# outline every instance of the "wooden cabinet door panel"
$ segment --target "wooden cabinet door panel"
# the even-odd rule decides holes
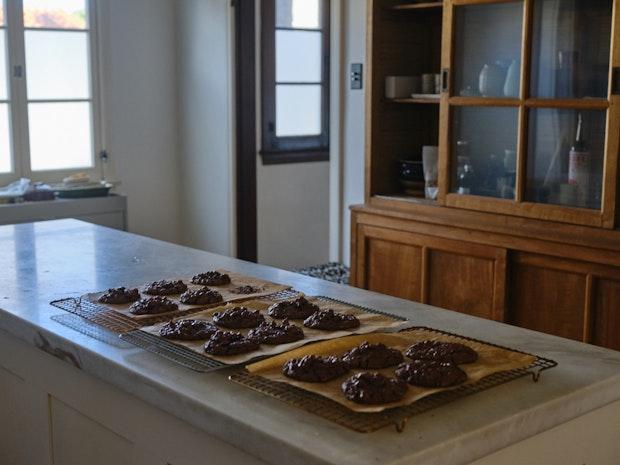
[[[356,242],[355,277],[353,284],[373,291],[421,302],[482,317],[503,321],[505,305],[506,250],[467,242],[358,224]]]
[[[594,295],[594,312],[592,338],[592,343],[616,350],[620,350],[620,281],[602,278],[596,280]]]
[[[527,254],[519,254],[512,264],[512,271],[510,283],[511,297],[510,322],[523,327],[580,341],[584,338],[587,295],[587,274],[575,269],[566,268],[564,260],[557,260],[551,257],[534,256]]]
[[[422,251],[420,247],[406,244],[373,238],[369,238],[367,245],[367,259],[368,263],[367,274],[367,289],[385,294],[417,301],[421,300],[421,280],[420,269],[422,257]]]
[[[429,304],[458,311],[464,313],[490,319],[500,319],[503,312],[495,307],[496,276],[494,259],[461,254],[435,249],[429,251],[428,267],[429,279]]]

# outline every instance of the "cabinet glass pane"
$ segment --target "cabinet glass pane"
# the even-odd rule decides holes
[[[33,171],[81,168],[93,167],[93,147],[91,125],[91,107],[89,102],[65,103],[32,103],[28,105],[31,165]]]
[[[321,42],[322,32],[306,31],[276,30],[276,82],[321,82]]]
[[[531,96],[541,98],[607,98],[611,33],[612,0],[537,0],[534,4],[533,42]]]
[[[455,7],[454,69],[455,77],[454,95],[515,98],[519,96],[520,76],[520,63],[522,36],[523,1],[506,3],[462,6]]]
[[[28,28],[80,29],[85,29],[87,26],[87,0],[23,0],[23,12],[24,26]]]
[[[452,140],[451,144],[452,164],[452,176],[451,191],[460,194],[477,195],[500,198],[514,199],[515,193],[517,130],[518,126],[518,109],[510,107],[452,107]]]
[[[286,85],[278,84],[276,87],[276,137],[320,135],[321,131],[321,85]]]
[[[26,31],[25,37],[26,55],[27,89],[29,99],[88,99],[90,95],[89,84],[88,47],[88,37],[86,32]]]
[[[10,123],[9,122],[9,104],[0,104],[0,173],[7,173],[12,171],[11,152]]]
[[[276,7],[276,27],[281,28],[297,28],[316,29],[321,27],[320,20],[320,0],[277,0]]]
[[[529,138],[526,200],[535,202],[593,209],[600,209],[603,175],[606,111],[587,110],[530,109],[529,118]],[[577,131],[581,120],[581,131]]]

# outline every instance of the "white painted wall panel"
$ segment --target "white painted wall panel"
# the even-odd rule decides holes
[[[364,203],[364,151],[365,135],[364,112],[364,90],[350,90],[347,82],[344,89],[343,118],[343,213],[342,217],[343,227],[343,242],[342,249],[343,261],[348,265],[350,261],[350,218],[349,205]],[[349,69],[350,63],[365,63],[366,26],[366,2],[357,0],[344,0],[343,22],[344,32],[344,56],[345,66]],[[348,72],[344,75],[348,80]],[[364,89],[368,84],[364,82]]]
[[[179,153],[177,139],[177,87],[175,13],[175,0],[99,0],[102,83],[102,93],[107,139],[103,141],[110,154],[114,175],[123,183],[119,190],[128,196],[128,225],[131,232],[176,242],[180,239]]]
[[[233,176],[234,170],[232,141],[234,136],[231,122],[233,109],[231,64],[234,56],[231,41],[231,15],[230,2],[222,0],[177,0],[179,103],[179,146],[181,150],[180,165],[180,183],[183,214],[182,240],[184,244],[217,253],[228,255],[234,253],[234,215]]]

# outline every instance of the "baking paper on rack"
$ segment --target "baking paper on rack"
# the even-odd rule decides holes
[[[337,338],[354,334],[362,334],[386,330],[401,327],[405,322],[390,317],[386,315],[370,313],[348,304],[312,297],[307,297],[309,301],[315,303],[322,309],[330,308],[337,312],[355,315],[360,321],[360,327],[351,330],[341,331],[328,331],[309,328],[305,327],[302,320],[288,320],[293,324],[302,327],[305,337],[301,340],[286,344],[272,345],[262,344],[258,350],[244,354],[225,356],[217,356],[205,353],[204,348],[205,341],[184,341],[168,340],[168,341],[188,348],[196,352],[223,363],[232,365],[246,363],[255,358],[275,355],[291,350],[312,342]],[[267,315],[267,308],[276,301],[268,299],[246,301],[241,304],[230,304],[198,312],[191,315],[191,319],[200,319],[211,321],[214,313],[236,306],[242,305],[252,310],[259,310],[265,317],[266,322],[274,320]],[[166,323],[162,323],[142,328],[143,331],[159,336],[159,330]],[[244,334],[248,333],[251,329],[229,330],[238,331]]]
[[[396,407],[408,405],[422,398],[438,392],[464,386],[460,385],[450,388],[426,388],[409,385],[405,397],[399,402],[377,405],[363,405],[347,400],[341,390],[341,384],[347,379],[357,373],[368,371],[379,372],[389,377],[394,377],[395,367],[378,370],[353,369],[348,373],[332,381],[325,383],[310,383],[298,381],[288,378],[282,374],[282,367],[288,360],[309,355],[331,355],[340,356],[349,350],[365,341],[372,343],[383,343],[404,352],[411,344],[426,340],[434,340],[460,343],[470,347],[478,352],[479,357],[476,363],[458,365],[468,376],[468,381],[464,384],[472,384],[493,373],[528,367],[537,359],[533,356],[445,334],[427,329],[416,329],[395,333],[379,333],[364,335],[357,335],[313,344],[251,364],[246,367],[249,372],[272,381],[289,384],[330,399],[356,412],[373,413]],[[405,362],[410,360],[405,357]]]
[[[210,288],[217,291],[222,295],[224,303],[254,299],[259,297],[266,296],[290,289],[290,286],[282,285],[257,278],[247,276],[223,270],[216,270],[230,276],[231,280],[230,284],[219,286],[206,286]],[[179,315],[184,315],[205,308],[211,308],[222,305],[222,303],[207,305],[188,305],[180,302],[180,294],[165,296],[179,306],[177,311],[157,314],[135,315],[129,312],[130,304],[117,305],[101,303],[97,300],[104,292],[90,293],[83,297],[92,302],[98,305],[115,311],[135,320],[156,320],[169,319]],[[181,279],[184,283],[188,285],[188,290],[194,290],[206,287],[204,286],[191,283],[191,278],[180,278],[162,278],[174,281]],[[251,294],[244,294],[234,293],[235,289],[242,286],[253,286],[259,291]],[[142,298],[149,298],[154,296],[143,293],[143,289],[148,283],[144,283],[143,285],[137,286],[140,292]]]

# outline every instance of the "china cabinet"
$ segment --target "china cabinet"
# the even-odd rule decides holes
[[[620,349],[620,233],[617,228],[620,79],[619,0],[447,0],[440,2],[370,0],[368,10],[365,204],[352,207],[352,283],[358,286],[528,328]],[[386,76],[417,76],[428,73],[440,74],[441,93],[439,98],[412,93],[411,98],[386,99],[384,89]],[[426,182],[427,191],[410,189],[401,170],[402,160],[421,161],[423,146],[438,146],[437,179]],[[428,190],[436,186],[436,196]]]

